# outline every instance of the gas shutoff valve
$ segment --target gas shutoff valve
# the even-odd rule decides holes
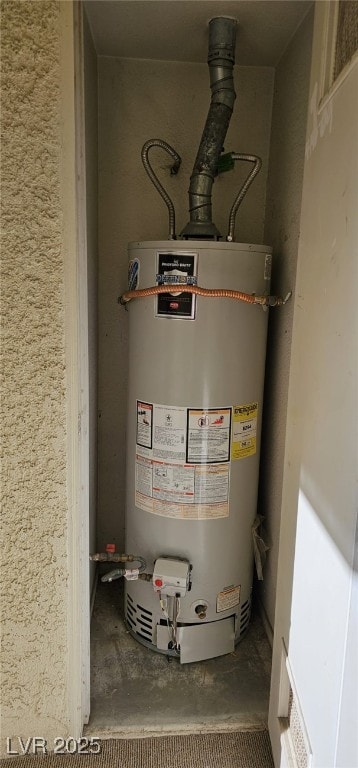
[[[162,596],[178,597],[182,597],[186,594],[190,587],[190,563],[186,560],[167,557],[157,558],[154,566],[153,579],[153,587],[155,592],[160,592]]]

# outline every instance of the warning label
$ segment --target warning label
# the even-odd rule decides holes
[[[239,406],[234,406],[233,411],[233,431],[231,453],[232,460],[244,458],[256,454],[256,448],[257,426],[258,406],[258,402],[251,403]]]
[[[146,511],[166,518],[199,520],[210,519],[215,519],[224,517],[228,517],[229,512],[227,503],[223,504],[215,504],[211,505],[207,504],[189,504],[171,503],[162,500],[150,498],[141,494],[136,491],[135,502],[136,506]]]
[[[195,470],[195,501],[200,504],[228,502],[229,494],[229,485],[230,467],[229,463],[218,465],[213,465],[197,466]]]
[[[144,403],[137,401],[137,437],[136,441],[138,445],[151,449],[152,447],[152,416],[153,406],[152,404]]]
[[[216,612],[220,612],[225,611],[232,608],[240,603],[240,590],[241,588],[239,584],[238,586],[232,586],[225,588],[222,592],[218,593],[217,597]]]
[[[184,503],[193,503],[195,491],[195,467],[186,465],[172,465],[161,462],[153,461],[153,497],[159,499]]]
[[[143,495],[152,497],[153,488],[152,473],[152,461],[140,456],[136,456],[136,489]]]
[[[187,461],[186,460],[186,408],[153,404],[153,458],[165,459],[180,463]]]
[[[135,483],[136,506],[154,514],[181,519],[212,519],[229,516],[231,408],[225,408],[201,410],[137,401],[137,433]]]
[[[137,454],[149,458],[168,460],[173,463],[185,463],[186,459],[187,408],[153,404],[137,401]]]
[[[200,466],[171,464],[149,459],[136,455],[136,505],[144,510],[170,517],[200,519],[228,516],[229,512],[229,490],[230,464]],[[190,505],[191,511],[184,509],[182,505]],[[165,506],[156,502],[168,502]]]
[[[230,455],[231,413],[231,408],[224,408],[220,409],[210,409],[204,410],[188,409],[188,430],[187,453],[187,461],[191,463],[202,463],[225,462],[229,461]]]

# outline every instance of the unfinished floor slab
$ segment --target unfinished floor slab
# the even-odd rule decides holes
[[[219,658],[185,665],[142,646],[129,634],[124,624],[123,589],[118,582],[99,584],[92,619],[91,658],[91,717],[85,731],[103,738],[113,736],[125,738],[173,733],[195,733],[230,730],[259,729],[267,727],[271,657],[271,649],[259,617],[254,614],[246,635],[233,653]]]

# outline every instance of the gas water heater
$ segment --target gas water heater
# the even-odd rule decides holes
[[[267,315],[262,308],[230,298],[181,293],[179,283],[166,284],[167,277],[179,277],[205,289],[243,291],[249,295],[267,295],[270,277],[271,255],[267,247],[236,243],[189,240],[185,242],[169,241],[133,243],[129,250],[132,268],[136,265],[141,290],[156,284],[166,285],[166,292],[132,301],[129,320],[130,334],[126,551],[141,553],[153,575],[152,585],[141,580],[126,581],[125,609],[127,625],[137,639],[163,652],[179,655],[182,664],[231,652],[249,623],[253,566],[252,527],[256,511],[267,320]]]
[[[235,215],[262,162],[255,155],[221,154],[235,98],[233,79],[236,21],[222,16],[209,22],[209,61],[212,98],[190,183],[189,194],[190,219],[178,239],[175,234],[174,204],[153,171],[148,155],[152,146],[161,147],[173,158],[172,173],[178,172],[181,157],[164,140],[148,140],[141,151],[144,167],[169,210],[169,239],[129,245],[129,289],[121,298],[122,304],[129,304],[129,385],[127,451],[126,551],[137,554],[118,556],[117,561],[137,561],[138,567],[111,572],[104,580],[125,575],[125,615],[128,628],[135,638],[153,650],[179,657],[181,664],[231,653],[247,628],[250,617],[253,564],[252,528],[256,514],[268,306],[284,302],[270,295],[271,247],[234,242]],[[215,176],[241,160],[254,164],[231,209],[227,236],[223,239],[212,220],[211,191]]]

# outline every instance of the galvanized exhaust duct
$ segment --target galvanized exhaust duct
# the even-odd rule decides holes
[[[211,101],[209,110],[196,159],[190,180],[189,195],[189,206],[190,220],[180,235],[185,238],[219,238],[220,234],[212,220],[212,205],[211,201],[212,187],[217,170],[219,157],[222,151],[236,96],[234,88],[233,73],[233,67],[235,62],[236,20],[228,17],[215,17],[209,21],[209,40],[208,61],[210,73]]]

